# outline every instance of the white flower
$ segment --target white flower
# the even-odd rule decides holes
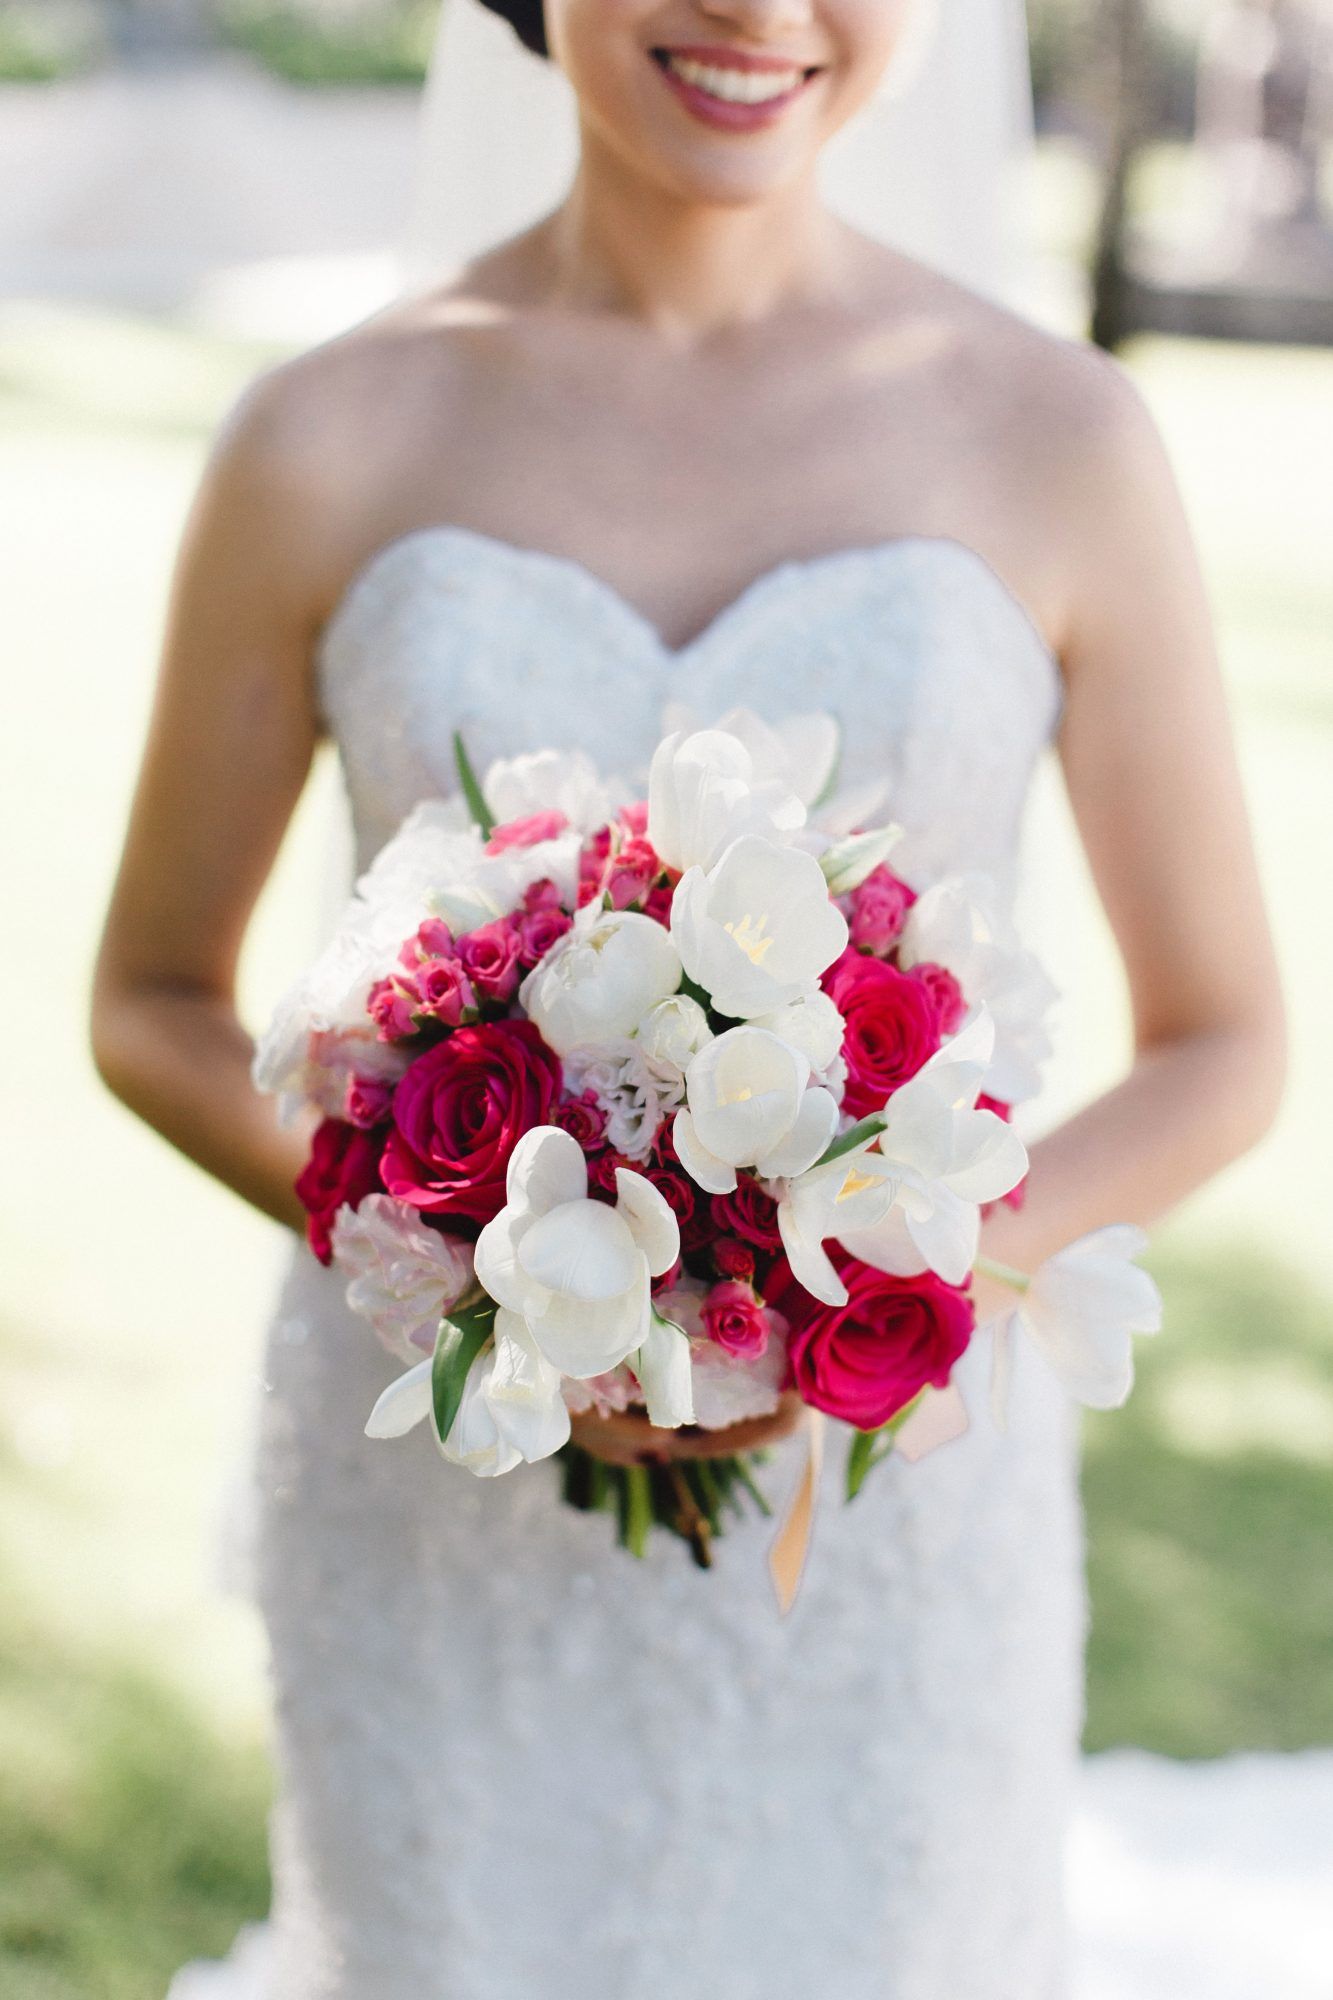
[[[548,750],[492,761],[482,781],[483,799],[498,825],[550,811],[561,812],[577,832],[585,835],[607,824],[615,810],[612,791],[601,779],[593,761],[581,751]]]
[[[672,1135],[681,1163],[698,1184],[713,1194],[733,1191],[738,1167],[753,1167],[763,1179],[799,1174],[827,1148],[837,1124],[837,1105],[831,1094],[819,1086],[809,1086],[810,1063],[802,1053],[767,1030],[741,1025],[713,1039],[691,1062],[686,1075],[687,1107],[677,1114]]]
[[[634,1161],[646,1159],[664,1119],[674,1113],[684,1098],[684,1074],[670,1066],[652,1064],[635,1039],[610,1043],[602,1047],[573,1050],[562,1059],[566,1091],[576,1097],[590,1090],[606,1119],[606,1138],[615,1151]]]
[[[678,870],[710,865],[734,839],[745,833],[785,836],[798,831],[805,823],[805,805],[781,782],[758,778],[750,751],[739,737],[718,729],[687,735],[679,731],[663,739],[650,766],[647,838],[662,860]]]
[[[826,1304],[838,1306],[846,1304],[849,1293],[822,1245],[830,1238],[844,1239],[846,1233],[873,1228],[887,1213],[896,1188],[895,1174],[873,1149],[875,1136],[873,1131],[826,1163],[815,1165],[793,1179],[779,1192],[777,1222],[792,1273],[805,1289]]]
[[[825,1084],[838,1066],[846,1024],[833,1001],[820,987],[814,989],[773,1012],[753,1017],[749,1025],[767,1030],[805,1055],[815,1076]]]
[[[1008,1346],[1017,1331],[1028,1335],[1070,1395],[1092,1408],[1106,1409],[1124,1404],[1133,1383],[1132,1335],[1158,1333],[1162,1322],[1162,1300],[1153,1279],[1133,1262],[1148,1247],[1145,1232],[1131,1225],[1113,1225],[1087,1234],[1046,1260],[1033,1275],[1014,1308],[996,1327],[996,1370],[1007,1379]]]
[[[787,1369],[786,1322],[779,1313],[769,1311],[770,1336],[762,1356],[735,1357],[705,1335],[702,1308],[709,1287],[695,1279],[685,1278],[655,1300],[657,1311],[683,1330],[689,1339],[694,1422],[706,1429],[717,1430],[750,1418],[772,1414],[779,1406]]]
[[[521,1002],[551,1050],[562,1056],[577,1048],[604,1044],[630,1037],[648,1012],[680,986],[681,966],[677,950],[663,927],[641,913],[605,911],[592,902],[577,914],[572,926],[521,984]]]
[[[902,1275],[928,1267],[949,1283],[963,1284],[976,1260],[981,1204],[1000,1198],[1021,1180],[1028,1164],[1025,1147],[1010,1126],[992,1112],[976,1109],[976,1099],[988,1075],[995,1030],[983,1011],[889,1098],[884,1111],[885,1126],[877,1150],[892,1181],[894,1213],[837,1233],[845,1248],[866,1263]],[[909,1243],[922,1261],[912,1265]]]
[[[416,1361],[422,1352],[433,1355],[439,1322],[474,1282],[472,1245],[425,1225],[413,1207],[388,1195],[371,1194],[355,1209],[345,1203],[339,1210],[331,1231],[334,1259],[350,1279],[346,1294],[348,1306],[370,1322],[383,1344],[403,1361]]]
[[[704,1010],[694,998],[684,994],[674,994],[661,1002],[644,1017],[637,1030],[637,1041],[647,1061],[663,1070],[676,1070],[683,1074],[692,1058],[713,1038]]]
[[[649,1420],[655,1425],[672,1428],[695,1421],[690,1341],[678,1325],[655,1309],[650,1314],[649,1326],[642,1342],[631,1358],[631,1364],[641,1386]]]
[[[679,1255],[679,1229],[674,1213],[652,1183],[625,1168],[616,1171],[616,1207],[587,1198],[587,1162],[570,1134],[548,1125],[526,1133],[513,1152],[507,1173],[507,1206],[481,1232],[475,1252],[477,1277],[493,1298],[524,1321],[539,1353],[563,1374],[586,1378],[613,1370],[642,1344],[650,1325],[650,1278],[668,1271]]]
[[[953,974],[971,1006],[984,1006],[995,1023],[996,1041],[985,1089],[1002,1102],[1017,1103],[1033,1096],[1040,1086],[1040,1070],[1052,1047],[1045,1020],[1057,991],[1036,956],[1022,947],[1011,924],[1000,914],[994,885],[983,875],[951,877],[922,892],[909,911],[898,946],[899,961],[905,969],[922,962],[939,963]]]
[[[432,1420],[431,1431],[443,1456],[479,1476],[494,1477],[508,1472],[521,1462],[536,1462],[560,1449],[570,1435],[569,1412],[562,1395],[560,1372],[544,1359],[520,1317],[502,1310],[496,1316],[493,1340],[475,1357],[468,1372],[460,1404],[446,1439],[439,1440]],[[432,1415],[432,1359],[424,1360],[389,1385],[378,1399],[365,1426],[366,1435],[376,1438],[397,1437]]]
[[[818,863],[810,856],[753,835],[737,839],[708,872],[692,866],[677,885],[672,904],[672,935],[687,973],[708,993],[721,1013],[743,1019],[769,1014],[806,994],[847,944],[847,922],[831,899]]]
[[[750,709],[735,707],[708,726],[684,704],[668,704],[663,714],[663,730],[688,735],[706,727],[738,738],[751,756],[751,783],[756,786],[772,786],[795,795],[806,808],[812,808],[827,795],[835,777],[841,745],[841,729],[836,719],[825,711],[787,716],[774,723],[767,722]]]

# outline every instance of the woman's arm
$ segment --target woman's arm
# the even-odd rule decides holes
[[[171,1143],[264,1212],[297,1228],[304,1218],[291,1186],[304,1157],[309,1130],[283,1130],[249,1080],[252,1046],[235,1010],[235,973],[245,927],[305,781],[318,735],[309,668],[318,590],[311,519],[318,483],[318,439],[280,370],[245,396],[215,446],[187,524],[176,566],[154,712],[95,973],[91,1025],[94,1060],[109,1088]]]
[[[987,1254],[1027,1269],[1070,1239],[1108,1221],[1152,1222],[1258,1140],[1276,1115],[1284,1069],[1283,1011],[1273,949],[1260,891],[1203,582],[1178,491],[1155,427],[1127,378],[1099,357],[1088,356],[1084,378],[1091,388],[1065,497],[1075,553],[1064,658],[1068,695],[1059,748],[1073,813],[1126,970],[1136,1050],[1128,1077],[1034,1147],[1024,1209],[996,1211],[984,1231]]]

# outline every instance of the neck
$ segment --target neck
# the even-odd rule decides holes
[[[579,166],[567,197],[540,228],[546,239],[552,297],[568,305],[632,316],[682,348],[713,333],[763,318],[782,306],[824,301],[838,293],[846,259],[846,231],[819,198],[813,174],[751,202],[704,202],[685,198],[638,178],[585,131]]]

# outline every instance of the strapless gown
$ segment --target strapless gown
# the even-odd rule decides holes
[[[1007,1432],[989,1423],[984,1342],[959,1371],[972,1428],[916,1467],[889,1460],[850,1507],[840,1497],[847,1431],[835,1423],[804,1587],[789,1618],[778,1616],[766,1568],[767,1523],[730,1527],[710,1575],[665,1537],[638,1563],[613,1546],[609,1520],[560,1506],[550,1464],[482,1482],[440,1462],[423,1428],[392,1444],[364,1437],[365,1414],[396,1367],[342,1302],[340,1280],[297,1247],[268,1339],[255,1465],[255,1584],[271,1647],[277,1793],[270,1829],[274,1887],[271,1920],[208,1992],[233,2000],[1058,2000],[1065,1992],[1062,1849],[1081,1721],[1085,1605],[1073,1411],[1038,1363],[1020,1364]],[[847,780],[889,777],[892,812],[909,830],[897,860],[909,878],[980,866],[1012,890],[1020,823],[1034,766],[1060,714],[1061,677],[1037,630],[992,569],[959,542],[910,537],[780,566],[757,580],[692,643],[675,651],[609,587],[570,561],[445,525],[399,538],[362,569],[325,631],[317,663],[321,704],[341,757],[363,864],[417,799],[452,789],[451,733],[461,725],[477,762],[546,745],[577,746],[626,776],[647,762],[668,702],[710,720],[740,702],[769,717],[823,707],[843,720]],[[795,1478],[800,1447],[784,1445],[769,1472],[775,1496]]]

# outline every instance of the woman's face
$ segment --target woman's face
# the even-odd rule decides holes
[[[546,0],[547,43],[576,92],[583,126],[628,167],[685,199],[738,204],[758,199],[810,172],[823,144],[871,97],[902,37],[907,12],[921,0]]]

